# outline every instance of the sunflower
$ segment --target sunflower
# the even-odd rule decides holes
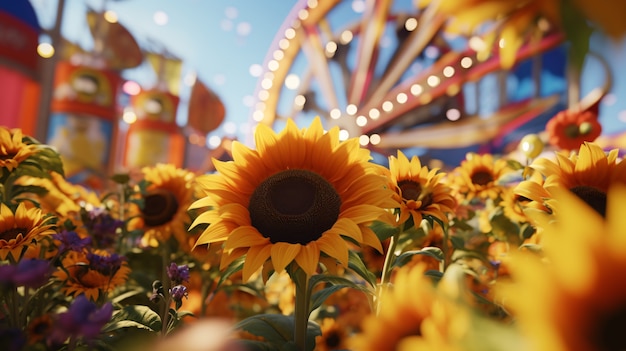
[[[100,206],[101,204],[98,194],[82,186],[73,184],[66,179],[63,175],[55,172],[50,172],[50,179],[46,178],[27,176],[23,176],[17,179],[15,184],[25,186],[37,186],[46,189],[45,194],[35,195],[34,199],[38,202],[44,211],[57,214],[60,216],[67,216],[71,213],[79,213],[82,204],[89,204],[95,206]]]
[[[102,250],[95,250],[91,252],[83,252],[71,251],[62,259],[62,264],[53,275],[55,279],[63,283],[61,291],[68,296],[74,297],[83,294],[89,299],[93,301],[99,301],[116,288],[126,282],[130,269],[124,257],[119,255]]]
[[[377,314],[371,314],[362,321],[360,332],[351,337],[348,341],[351,350],[360,351],[373,351],[398,350],[408,343],[412,344],[427,345],[437,344],[438,348],[404,348],[407,349],[433,349],[450,350],[454,348],[447,341],[453,342],[447,337],[452,335],[451,327],[458,328],[454,333],[466,330],[465,320],[466,316],[465,311],[453,309],[444,297],[444,293],[437,290],[430,279],[424,275],[426,268],[423,264],[413,266],[404,266],[398,269],[394,277],[392,286],[383,297],[382,304]]]
[[[321,322],[321,335],[317,336],[316,335],[315,350],[320,351],[326,351],[343,350],[347,349],[348,332],[345,327],[332,318],[324,318]]]
[[[388,210],[397,204],[393,199],[393,191],[387,187],[387,178],[381,176],[383,167],[370,162],[369,150],[361,148],[356,137],[340,143],[338,127],[325,132],[321,120],[318,116],[308,128],[300,130],[290,119],[282,132],[276,134],[268,126],[259,125],[256,130],[256,150],[248,149],[236,141],[233,145],[233,161],[213,160],[217,173],[202,176],[199,182],[206,196],[193,203],[192,208],[211,207],[196,218],[192,227],[202,223],[211,223],[198,239],[196,245],[224,242],[224,253],[220,267],[225,268],[237,257],[246,255],[242,277],[246,281],[269,260],[278,274],[293,261],[311,276],[317,269],[321,254],[332,257],[347,267],[348,261],[348,242],[368,245],[382,250],[381,243],[369,226],[375,220],[386,218],[388,222],[393,221]]]
[[[554,189],[553,195],[560,205],[558,210],[550,221],[543,217],[538,217],[546,233],[543,242],[545,256],[543,260],[536,255],[520,253],[511,257],[509,268],[513,280],[499,287],[499,296],[515,317],[521,331],[531,343],[530,349],[540,351],[605,350],[622,350],[626,348],[626,339],[623,332],[626,319],[626,281],[619,279],[626,267],[626,223],[622,219],[623,201],[626,196],[626,187],[622,184],[616,184],[610,187],[607,197],[607,212],[604,218],[579,198],[565,189]]]
[[[0,203],[0,259],[4,260],[11,259],[18,262],[21,258],[23,251],[34,245],[38,245],[42,238],[46,235],[54,234],[53,224],[48,223],[54,216],[45,216],[41,209],[34,207],[28,208],[24,202],[20,202],[17,206],[15,212],[4,203]]]
[[[563,152],[557,152],[555,161],[545,158],[535,160],[530,167],[541,174],[546,180],[541,184],[531,179],[523,181],[514,188],[515,193],[537,203],[535,207],[542,208],[547,208],[549,212],[554,211],[558,203],[549,201],[552,197],[552,191],[556,188],[563,188],[568,189],[586,202],[600,214],[604,215],[606,208],[606,193],[610,185],[616,182],[626,183],[626,162],[617,161],[618,149],[605,153],[597,144],[585,142],[580,147],[579,151],[568,156]]]
[[[565,110],[558,113],[548,121],[545,128],[548,136],[549,143],[556,148],[569,151],[579,149],[580,145],[586,142],[592,142],[602,133],[602,128],[599,122],[597,113],[588,110],[584,111],[570,110]]]
[[[13,169],[17,168],[20,163],[37,152],[38,148],[37,144],[27,144],[23,142],[23,135],[21,129],[10,129],[0,125],[0,168],[7,169],[10,173]]]
[[[498,199],[506,188],[499,183],[505,175],[513,171],[505,160],[500,158],[495,159],[493,155],[489,154],[482,154],[468,153],[465,160],[446,177],[450,186],[457,197],[462,201],[484,200],[488,198],[493,200]]]
[[[413,156],[410,161],[399,149],[397,152],[397,158],[393,156],[389,156],[389,167],[392,183],[395,187],[400,210],[399,223],[403,223],[411,217],[415,226],[419,226],[424,215],[428,215],[436,218],[444,223],[448,223],[447,214],[453,212],[456,205],[456,201],[447,185],[441,181],[445,174],[437,169],[429,170],[427,166],[422,166],[420,160],[417,156]]]
[[[187,170],[179,168],[171,164],[159,164],[155,166],[142,168],[143,179],[149,183],[143,196],[144,204],[140,210],[140,221],[133,224],[144,230],[142,241],[154,246],[169,239],[173,235],[184,251],[190,251],[191,247],[188,238],[187,226],[190,222],[190,217],[187,210],[193,199],[195,174]]]

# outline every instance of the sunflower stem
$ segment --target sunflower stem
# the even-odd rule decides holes
[[[300,268],[297,268],[294,275],[295,291],[295,300],[294,319],[295,317],[294,325],[294,341],[296,346],[299,351],[306,351],[306,337],[308,325],[310,300],[310,295],[309,282],[310,276]]]
[[[387,286],[389,282],[391,273],[391,267],[392,267],[395,255],[395,249],[401,232],[403,232],[403,228],[393,235],[390,239],[388,249],[386,254],[382,271],[381,276],[381,281],[379,286],[375,312],[377,316],[381,308],[382,300],[384,294],[387,289]]]
[[[165,337],[168,331],[168,327],[170,314],[169,312],[171,301],[171,295],[169,292],[171,285],[170,279],[167,273],[168,261],[169,263],[170,255],[167,245],[160,245],[162,256],[162,277],[161,281],[163,285],[163,294],[165,295],[163,301],[163,307],[161,317],[161,336]]]
[[[441,222],[440,224],[442,228],[443,234],[443,241],[442,245],[443,257],[443,268],[440,270],[444,273],[450,263],[449,260],[449,254],[450,248],[448,243],[449,239],[448,226]]]

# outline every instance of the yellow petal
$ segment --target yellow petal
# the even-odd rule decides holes
[[[300,251],[303,245],[298,244],[294,244],[282,242],[278,242],[271,246],[271,255],[272,263],[277,273],[282,272],[287,265],[293,261]]]
[[[303,270],[306,273],[310,276],[316,272],[319,261],[320,250],[316,242],[311,242],[310,244],[304,245],[295,259],[298,264]]]
[[[250,226],[239,226],[232,231],[228,237],[223,247],[228,250],[233,249],[244,247],[249,247],[261,245],[265,245],[270,243],[269,239],[261,235],[254,227]]]
[[[362,242],[362,236],[361,231],[358,225],[354,223],[351,219],[343,218],[339,218],[332,228],[327,231],[328,232],[352,238],[359,243]]]
[[[242,274],[242,278],[244,282],[248,282],[253,274],[261,268],[271,255],[271,250],[272,246],[268,245],[262,246],[255,246],[250,248],[247,252]]]
[[[334,234],[328,233],[324,233],[322,237],[316,240],[319,250],[339,261],[343,266],[347,267],[348,263],[349,255],[347,243],[339,236]]]

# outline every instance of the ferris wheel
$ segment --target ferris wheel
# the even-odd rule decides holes
[[[486,56],[480,46],[487,45],[480,37],[450,37],[443,32],[445,19],[431,7],[417,8],[414,1],[371,0],[327,1],[298,1],[284,22],[267,54],[255,95],[256,101],[250,114],[251,124],[266,124],[278,129],[290,118],[303,126],[316,116],[320,116],[327,127],[339,126],[343,138],[359,137],[361,145],[383,155],[394,153],[398,149],[442,150],[469,147],[501,138],[510,130],[530,121],[561,103],[563,94],[541,95],[539,90],[542,55],[561,46],[564,40],[562,33],[547,29],[538,40],[526,43],[517,51],[515,63],[526,62],[537,91],[522,99],[509,99],[507,80],[512,71],[503,69],[496,51]],[[495,83],[488,89],[481,88],[481,83],[487,76]],[[491,100],[492,109],[486,113],[480,109],[485,100]]]

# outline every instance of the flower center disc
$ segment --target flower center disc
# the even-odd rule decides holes
[[[269,177],[256,188],[250,199],[250,203],[248,207],[252,224],[263,236],[269,238],[272,243],[282,242],[304,244],[317,240],[327,230],[331,228],[339,217],[341,203],[341,199],[332,185],[317,173],[305,170],[292,169],[280,172]]]
[[[493,178],[491,173],[487,171],[477,171],[472,174],[471,179],[472,183],[483,186],[488,184],[493,181]]]
[[[142,211],[143,218],[146,225],[154,227],[167,223],[174,217],[178,209],[178,202],[175,196],[171,192],[161,189],[157,189],[148,192],[144,199],[145,202]]]
[[[5,231],[1,232],[0,233],[0,240],[6,241],[7,243],[11,240],[13,239],[17,239],[20,234],[24,235],[24,233],[28,233],[28,230],[25,228],[12,228]]]
[[[398,181],[398,185],[401,191],[403,199],[408,200],[412,200],[417,201],[421,193],[421,185],[413,181],[408,180]]]
[[[593,187],[587,186],[577,186],[570,189],[571,193],[572,192],[595,210],[604,217],[606,216],[606,211],[607,197],[605,193]]]

